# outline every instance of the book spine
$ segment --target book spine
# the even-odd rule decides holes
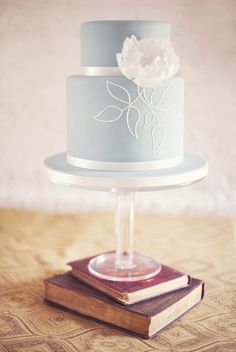
[[[59,305],[70,309],[80,314],[86,315],[101,321],[101,316],[103,321],[109,324],[117,326],[136,333],[144,337],[148,338],[148,330],[150,322],[148,318],[137,313],[126,311],[121,307],[116,306],[103,301],[98,300],[94,296],[92,302],[90,297],[83,295],[78,296],[78,294],[70,290],[70,298],[68,298],[68,294],[66,290],[61,287],[56,286],[52,284],[46,284],[45,296],[46,300],[55,303]]]

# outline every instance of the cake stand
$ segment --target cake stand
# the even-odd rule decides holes
[[[192,154],[185,154],[183,163],[175,167],[159,170],[128,172],[104,171],[84,169],[72,166],[66,162],[66,153],[60,153],[52,156],[46,159],[44,163],[46,176],[53,182],[59,184],[84,189],[115,192],[116,196],[115,221],[116,251],[102,254],[90,260],[89,265],[89,271],[94,275],[106,280],[119,281],[130,281],[145,280],[159,273],[162,265],[153,259],[134,252],[133,248],[134,238],[133,230],[134,224],[134,200],[135,192],[160,190],[187,186],[204,178],[208,172],[208,165],[207,160],[199,156]]]

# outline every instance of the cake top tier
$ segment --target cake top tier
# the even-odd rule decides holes
[[[116,58],[117,53],[121,52],[124,40],[128,37],[134,35],[139,39],[151,37],[161,39],[166,39],[170,40],[170,25],[167,23],[159,21],[116,21],[95,21],[83,23],[81,27],[81,66],[104,67],[114,67],[118,66]]]

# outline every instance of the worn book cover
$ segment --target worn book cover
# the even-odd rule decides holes
[[[116,300],[124,304],[131,304],[176,290],[187,286],[190,282],[190,277],[174,268],[164,265],[162,265],[161,271],[155,276],[149,279],[132,282],[118,282],[106,280],[97,277],[90,273],[88,267],[89,262],[93,257],[83,259],[71,262],[69,264],[72,268],[71,274],[88,285],[93,287]]]
[[[100,292],[74,278],[68,273],[62,275],[58,275],[45,280],[45,299],[81,314],[86,315],[92,318],[129,330],[147,338],[152,336],[197,304],[203,298],[203,282],[196,279],[192,279],[191,283],[185,288],[140,302],[130,305],[124,305],[117,302]]]

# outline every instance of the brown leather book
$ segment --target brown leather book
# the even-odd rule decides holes
[[[162,271],[150,279],[133,282],[118,282],[101,279],[90,273],[88,269],[88,263],[93,257],[83,259],[71,262],[69,264],[72,268],[71,274],[88,285],[100,291],[118,301],[124,304],[131,304],[176,290],[187,286],[190,282],[190,277],[175,269],[165,265],[162,265]]]
[[[68,273],[62,275],[58,275],[45,280],[45,299],[76,312],[107,323],[129,330],[147,338],[152,336],[182,315],[199,302],[203,297],[204,289],[204,285],[202,281],[195,279],[192,280],[189,286],[180,290],[176,291],[131,305],[124,305],[117,302],[105,295],[74,278]]]

